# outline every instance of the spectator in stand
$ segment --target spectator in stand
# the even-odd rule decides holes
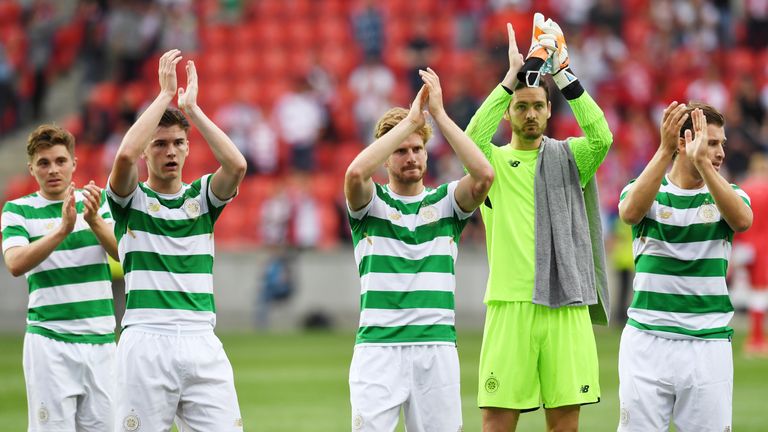
[[[312,171],[315,167],[315,147],[319,138],[327,123],[327,115],[322,106],[313,93],[306,79],[296,78],[293,90],[283,95],[277,102],[273,113],[278,127],[279,137],[291,148],[291,162],[294,169],[301,171]]]
[[[253,147],[252,140],[257,130],[264,122],[260,111],[254,106],[249,103],[238,94],[235,100],[231,103],[220,107],[214,116],[214,120],[231,139],[240,152],[242,153],[248,162],[247,176],[258,172],[260,167],[255,162],[255,154],[252,154]],[[259,144],[264,143],[261,140]]]
[[[356,42],[360,45],[364,57],[367,58],[381,59],[384,42],[384,27],[382,14],[378,8],[375,0],[361,0],[359,9],[353,13],[351,18],[353,31]]]
[[[160,36],[160,50],[177,49],[184,51],[196,52],[198,48],[198,35],[197,18],[193,6],[189,1],[165,1],[166,7],[165,21],[163,24]]]
[[[291,243],[301,249],[310,249],[316,247],[320,241],[321,233],[321,219],[319,211],[319,205],[311,193],[309,184],[310,178],[300,174],[295,177],[295,181],[291,193],[291,217],[290,221],[292,234]]]
[[[459,77],[461,78],[449,81],[450,95],[450,100],[446,105],[446,111],[449,115],[461,129],[465,129],[469,123],[472,117],[479,107],[479,103],[471,94],[468,84],[468,80],[464,77]],[[450,177],[455,179],[455,176]]]
[[[745,41],[748,46],[755,50],[764,49],[768,44],[768,2],[761,0],[745,0],[743,3],[744,15],[746,19],[746,25],[747,33]]]
[[[768,357],[768,341],[764,335],[765,316],[768,309],[768,245],[765,240],[768,236],[768,220],[765,216],[768,212],[768,160],[764,153],[755,153],[750,160],[749,175],[742,185],[744,191],[750,196],[752,208],[755,213],[756,217],[750,230],[739,235],[737,239],[749,248],[752,259],[748,266],[751,293],[748,302],[748,307],[750,323],[748,339],[744,346],[745,354],[751,356]]]
[[[369,56],[365,58],[364,63],[357,67],[350,75],[348,86],[356,94],[357,98],[353,109],[360,138],[365,143],[373,142],[373,128],[376,122],[389,108],[392,104],[390,98],[395,86],[395,77],[392,71],[377,58]]]
[[[108,51],[114,57],[112,61],[112,74],[119,83],[125,83],[140,76],[142,63],[148,53],[144,51],[144,45],[141,32],[142,16],[142,3],[125,0],[118,0],[109,14],[107,25]]]
[[[260,209],[261,217],[260,229],[261,243],[266,246],[274,246],[285,245],[289,243],[289,223],[291,216],[291,201],[286,188],[284,184],[278,182],[271,196],[263,202]]]
[[[8,60],[3,43],[0,40],[0,133],[5,132],[13,128],[17,120],[14,115],[13,110],[17,104],[16,99],[16,93],[13,85],[14,75],[14,71],[13,67]]]
[[[714,63],[709,63],[706,68],[704,76],[697,79],[690,83],[686,91],[686,98],[690,100],[695,100],[704,102],[723,112],[727,107],[730,96],[728,90],[724,84],[722,78],[718,65]]]
[[[424,70],[431,65],[435,64],[436,59],[438,54],[437,49],[430,39],[430,23],[427,18],[421,17],[414,18],[413,33],[406,44],[404,58],[407,71],[407,77],[411,90],[414,94],[418,92],[423,83],[418,71]]]
[[[49,67],[52,55],[53,37],[58,25],[53,4],[47,0],[40,0],[33,4],[27,25],[28,51],[28,61],[33,73],[32,115],[35,120],[44,115],[44,105],[48,89]]]

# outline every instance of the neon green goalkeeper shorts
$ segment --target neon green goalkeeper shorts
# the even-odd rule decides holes
[[[488,302],[485,326],[480,358],[478,404],[480,408],[492,407],[531,411],[540,407],[551,408],[600,402],[598,361],[593,330],[587,306],[552,308],[527,302]]]

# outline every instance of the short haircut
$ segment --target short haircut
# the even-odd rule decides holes
[[[545,97],[547,102],[550,102],[550,85],[543,75],[540,78],[538,87],[543,89],[545,92]],[[526,88],[529,88],[524,81],[518,81],[513,90],[515,91]]]
[[[188,132],[190,125],[189,121],[181,110],[172,107],[168,107],[164,112],[159,122],[158,126],[167,128],[172,126],[177,125],[182,128],[186,132]]]
[[[57,145],[61,145],[65,146],[70,155],[74,158],[75,142],[75,138],[69,131],[53,124],[44,124],[37,127],[28,137],[26,149],[29,162],[32,161],[36,153],[41,150],[50,148]]]
[[[705,117],[707,125],[713,125],[723,127],[725,126],[725,119],[722,113],[721,113],[711,105],[700,102],[692,101],[687,104],[685,112],[688,116],[688,117],[682,126],[679,132],[679,137],[684,138],[685,129],[686,130],[690,129],[693,133],[693,126],[691,113],[696,109],[701,109]]]
[[[375,138],[379,138],[388,132],[407,117],[409,110],[401,107],[396,107],[389,110],[380,118],[375,127]],[[424,122],[426,123],[415,132],[423,139],[424,144],[426,144],[432,136],[433,133],[432,128],[429,122]]]

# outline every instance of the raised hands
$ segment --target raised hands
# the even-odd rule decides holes
[[[702,109],[694,109],[691,114],[693,131],[686,129],[684,134],[686,149],[686,154],[697,168],[701,163],[710,162],[708,156],[708,147],[709,143],[706,119]]]
[[[98,217],[98,212],[101,205],[101,189],[91,180],[88,184],[84,186],[83,192],[84,198],[84,211],[83,216],[85,221],[90,225],[94,223]]]
[[[507,22],[508,42],[509,73],[513,76],[516,76],[518,72],[523,66],[523,57],[519,50],[516,42],[516,38],[514,30],[511,24]]]
[[[158,73],[161,93],[175,95],[177,87],[177,79],[176,66],[182,58],[180,50],[176,49],[172,49],[163,54],[160,59]]]
[[[679,134],[682,127],[688,116],[686,112],[686,105],[674,101],[663,111],[662,122],[660,129],[661,141],[660,148],[673,154],[677,149],[679,141]]]
[[[181,86],[178,90],[178,107],[188,114],[197,106],[198,80],[195,64],[192,60],[188,60],[186,65],[187,81],[186,89]]]
[[[60,229],[67,233],[71,233],[74,229],[77,219],[76,202],[74,194],[75,188],[74,183],[70,183],[66,191],[66,195],[62,205],[62,219]]]
[[[428,96],[428,92],[425,85],[423,85],[416,96],[410,107],[406,120],[410,121],[417,129],[424,125],[426,120],[425,111]]]
[[[433,117],[441,114],[445,112],[442,97],[442,91],[438,75],[432,69],[428,67],[427,70],[420,70],[419,73],[426,89],[428,98],[427,101],[428,110]]]

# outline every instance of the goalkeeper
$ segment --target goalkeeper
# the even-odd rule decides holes
[[[512,26],[507,24],[509,40],[509,70],[504,79],[492,92],[473,117],[466,131],[490,161],[496,173],[496,179],[481,210],[485,226],[490,273],[485,298],[487,313],[480,360],[478,404],[482,410],[483,432],[515,430],[520,413],[544,407],[548,430],[577,430],[580,405],[599,402],[598,362],[592,322],[606,324],[607,295],[604,268],[604,257],[594,175],[612,143],[612,136],[602,111],[585,91],[569,67],[566,44],[559,25],[537,13],[534,19],[534,33],[530,50],[525,61],[518,51]],[[540,76],[547,72],[553,73],[553,80],[569,103],[585,136],[559,141],[543,135],[551,114],[548,86]],[[511,143],[498,147],[490,142],[502,117],[509,121],[513,133]]]

